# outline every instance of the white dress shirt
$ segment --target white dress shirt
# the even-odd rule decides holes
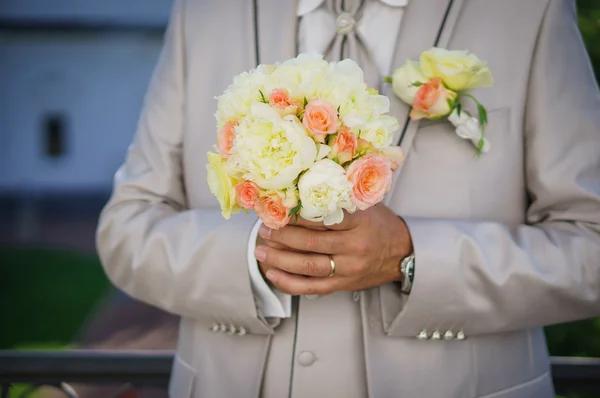
[[[404,9],[409,0],[366,0],[362,16],[357,22],[355,27],[371,54],[381,76],[390,75],[395,45],[404,13]],[[336,15],[332,15],[325,5],[325,0],[299,0],[297,15],[301,18],[299,26],[299,53],[325,53],[332,37],[336,35]],[[261,225],[260,219],[255,225],[251,232],[248,245],[248,262],[253,292],[258,306],[265,317],[287,318],[291,316],[291,296],[270,288],[260,273],[257,260],[254,256],[258,231]]]

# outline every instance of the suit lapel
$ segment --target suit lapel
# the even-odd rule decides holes
[[[402,66],[408,58],[417,60],[420,54],[434,45],[445,18],[445,24],[438,41],[437,46],[447,48],[463,4],[464,0],[454,0],[451,5],[449,0],[412,0],[405,16],[404,28],[401,30],[400,37],[394,59],[393,69]],[[402,136],[401,145],[407,158],[413,144],[414,138],[419,126],[419,122],[410,120],[408,116],[411,108],[396,96],[388,84],[386,95],[390,96],[391,108],[391,114],[396,117],[405,129],[396,134],[395,140],[396,144]],[[404,305],[406,298],[400,294],[395,286],[389,284],[379,287],[379,302],[384,329],[387,334]],[[394,174],[390,191],[385,199],[384,203],[389,206],[402,169],[402,165]],[[449,4],[451,7],[447,14]]]
[[[276,62],[281,62],[296,56],[297,14],[297,0],[257,0],[258,18],[259,54],[261,64],[272,64]]]
[[[457,18],[460,12],[463,0],[412,0],[408,6],[402,23],[390,73],[391,76],[395,69],[402,66],[409,59],[418,60],[421,53],[429,49],[436,44],[441,27],[445,23],[444,28],[437,44],[438,47],[446,47],[450,38]],[[409,117],[411,107],[399,99],[393,92],[391,84],[386,84],[382,93],[390,98],[390,114],[397,118],[401,127],[394,137],[394,143],[400,143],[406,158],[409,155],[420,121],[412,121]],[[384,203],[389,206],[402,166],[395,174],[390,191],[385,199]]]

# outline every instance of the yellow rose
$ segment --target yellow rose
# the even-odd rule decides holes
[[[225,160],[219,155],[210,151],[208,154],[207,175],[207,179],[210,190],[216,197],[221,206],[222,214],[225,219],[229,219],[231,215],[238,212],[242,209],[237,205],[235,197],[235,182],[227,173]]]
[[[435,47],[421,54],[421,70],[426,77],[431,78],[437,77],[441,78],[445,86],[450,89],[456,91],[461,91],[479,87],[488,87],[493,84],[493,80],[491,72],[486,63],[473,54],[466,51],[451,51]]]

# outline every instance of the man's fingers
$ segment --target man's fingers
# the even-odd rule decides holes
[[[324,231],[329,229],[322,223],[324,222],[315,222],[306,220],[299,216],[297,222],[292,222],[291,225],[296,226],[298,226],[310,229]]]
[[[341,289],[339,288],[343,285],[344,278],[339,276],[321,278],[309,277],[291,274],[281,270],[274,268],[268,271],[266,275],[270,282],[281,291],[293,295],[325,295]]]
[[[263,225],[259,231],[260,236],[270,241],[282,244],[289,247],[289,248],[305,252],[312,252],[326,254],[339,254],[348,253],[349,250],[346,232],[340,231],[318,231],[309,229],[302,227],[287,226],[278,230],[272,230]]]
[[[341,223],[332,225],[327,227],[328,229],[338,231],[346,231],[351,230],[357,227],[360,221],[359,220],[362,215],[362,211],[358,210],[356,212],[351,214],[345,211],[344,212],[344,218]]]
[[[292,249],[285,245],[280,243],[267,240],[264,240],[264,244],[263,242],[262,244],[270,247],[274,249],[281,250],[285,250],[294,251],[294,249]]]
[[[331,267],[329,259],[326,255],[309,253],[300,253],[284,250],[279,250],[265,246],[258,246],[255,251],[256,258],[262,263],[272,268],[274,267],[289,273],[308,276],[319,277],[327,277],[331,271]]]

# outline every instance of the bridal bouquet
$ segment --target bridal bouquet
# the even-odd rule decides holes
[[[342,222],[345,211],[349,213],[366,209],[380,202],[391,186],[392,174],[404,160],[401,148],[391,146],[394,132],[399,128],[397,120],[389,115],[389,99],[365,84],[362,71],[356,63],[349,59],[334,63],[327,62],[319,55],[302,54],[297,57],[276,65],[261,65],[255,69],[238,75],[224,93],[218,97],[217,124],[217,141],[214,152],[208,152],[208,182],[210,189],[220,203],[223,216],[227,219],[235,212],[254,210],[266,226],[275,229],[281,228],[299,216],[310,221],[323,221],[326,226]]]

